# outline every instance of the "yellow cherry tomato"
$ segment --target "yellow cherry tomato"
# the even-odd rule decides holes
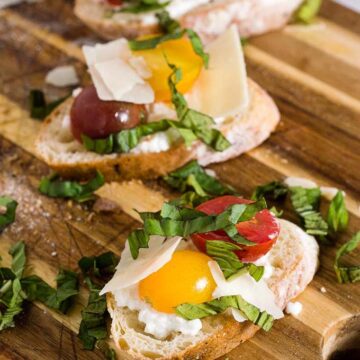
[[[198,304],[212,300],[212,294],[216,287],[216,285],[209,268],[208,263],[212,259],[205,254],[195,251],[187,250],[183,250],[174,253],[172,259],[159,270],[141,281],[139,285],[139,294],[141,299],[151,304],[154,309],[160,312],[169,313],[174,313],[177,306],[186,303]]]
[[[148,81],[154,90],[156,101],[171,101],[171,95],[168,84],[168,78],[172,71],[168,65],[166,59],[167,57],[169,63],[175,65],[182,70],[182,79],[177,86],[178,91],[184,94],[190,90],[199,75],[203,65],[202,59],[194,52],[190,40],[185,36],[179,39],[166,41],[159,44],[156,48],[147,50],[135,51],[134,55],[143,57],[152,73],[151,77]]]

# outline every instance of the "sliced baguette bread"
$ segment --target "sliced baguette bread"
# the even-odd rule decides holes
[[[199,163],[204,166],[211,163],[224,161],[237,156],[257,146],[267,139],[278,123],[280,118],[278,110],[270,96],[254,82],[249,79],[250,106],[244,114],[226,119],[219,128],[233,145],[222,152],[215,152],[199,141],[193,143],[190,148],[186,148],[182,142],[174,143],[168,151],[102,155],[87,151],[84,146],[74,139],[68,122],[64,121],[69,115],[73,99],[69,99],[61,105],[48,117],[44,123],[36,144],[37,155],[56,171],[65,177],[87,178],[93,175],[96,170],[100,170],[108,181],[128,180],[133,178],[150,179],[162,176],[178,168],[192,159],[198,159]]]
[[[209,41],[223,32],[232,24],[236,24],[239,30],[240,35],[245,38],[251,36],[257,35],[283,27],[287,23],[294,12],[299,6],[303,0],[272,0],[268,1],[250,0],[217,0],[204,3],[193,8],[178,19],[184,27],[191,28],[197,32],[205,42]],[[104,2],[92,0],[76,0],[74,13],[85,23],[101,36],[107,39],[115,39],[121,37],[133,38],[144,35],[157,33],[159,30],[156,23],[148,24],[147,17],[137,14],[117,13],[111,17],[107,17],[106,14],[111,8]]]
[[[196,336],[190,336],[174,333],[165,340],[159,340],[144,332],[144,325],[138,321],[137,312],[123,307],[117,307],[112,295],[107,294],[108,309],[112,319],[111,332],[119,353],[119,359],[132,359],[147,360],[151,359],[172,360],[210,360],[218,358],[253,336],[259,328],[248,321],[243,323],[236,322],[233,317],[225,313],[220,315],[208,317],[202,320],[203,328]],[[266,280],[275,295],[277,304],[282,308],[293,298],[300,294],[306,287],[312,279],[317,269],[319,248],[315,238],[308,235],[296,225],[285,220],[279,220],[281,228],[280,234],[276,244],[269,253],[269,259],[273,269],[272,276]]]

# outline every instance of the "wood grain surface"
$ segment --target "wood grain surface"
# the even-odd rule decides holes
[[[114,213],[96,213],[90,207],[63,200],[49,199],[39,194],[37,188],[41,177],[51,170],[35,157],[33,144],[41,124],[29,117],[27,100],[30,89],[41,88],[50,100],[68,94],[71,89],[60,89],[44,84],[45,73],[59,64],[71,64],[75,66],[83,84],[89,82],[80,47],[83,43],[93,43],[100,40],[72,15],[72,0],[45,0],[39,3],[19,5],[0,12],[0,194],[13,196],[19,203],[16,222],[0,235],[0,253],[5,264],[10,261],[6,251],[14,241],[23,240],[27,243],[31,272],[38,274],[52,285],[60,265],[76,270],[79,257],[99,254],[108,249],[120,254],[129,232],[140,224],[134,210],[156,210],[165,199],[175,196],[161,181],[143,184],[137,181],[121,184],[107,185],[98,192],[100,196],[115,199],[122,207]],[[349,230],[339,237],[338,245],[347,240],[360,226],[360,16],[330,1],[325,1],[317,21],[309,26],[289,25],[286,29],[252,39],[245,49],[249,75],[269,91],[274,98],[282,114],[281,124],[269,140],[258,148],[240,157],[212,167],[222,179],[247,197],[258,184],[292,175],[309,177],[322,185],[339,187],[347,192],[346,201],[351,214]],[[333,350],[330,345],[337,335],[351,333],[360,344],[360,286],[355,284],[341,285],[337,284],[333,268],[336,248],[328,247],[321,250],[319,271],[310,286],[298,299],[303,305],[303,312],[297,317],[287,316],[276,323],[270,333],[259,332],[256,336],[224,357],[228,359],[265,359],[270,360],[321,359]],[[47,359],[102,359],[99,351],[85,352],[76,336],[80,319],[80,311],[87,298],[87,291],[82,287],[74,308],[69,315],[65,316],[49,310],[40,304],[27,304],[25,311],[16,321],[16,328],[0,333],[0,359],[28,360]],[[349,262],[360,263],[359,251],[349,256]]]

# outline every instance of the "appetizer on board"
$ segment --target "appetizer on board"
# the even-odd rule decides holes
[[[92,80],[93,85],[75,91],[72,97],[56,108],[44,123],[36,144],[38,154],[47,164],[63,176],[86,177],[94,174],[96,170],[101,171],[107,180],[119,180],[137,178],[155,178],[166,174],[193,159],[197,159],[201,165],[224,161],[237,156],[257,146],[267,139],[280,120],[279,112],[274,102],[264,90],[247,76],[241,44],[236,27],[232,26],[220,36],[203,48],[200,39],[192,30],[186,30],[174,39],[158,36],[132,41],[123,38],[104,44],[82,47]]]

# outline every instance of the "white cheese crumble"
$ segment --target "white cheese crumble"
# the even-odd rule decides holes
[[[327,291],[325,287],[321,287],[320,289],[321,293],[326,293]]]
[[[285,310],[286,312],[287,313],[296,317],[300,314],[303,308],[303,305],[299,302],[289,302],[287,305]]]
[[[49,71],[46,76],[45,81],[48,84],[58,87],[64,87],[76,85],[80,82],[75,69],[74,66],[70,65],[65,65],[63,66],[59,66]]]

